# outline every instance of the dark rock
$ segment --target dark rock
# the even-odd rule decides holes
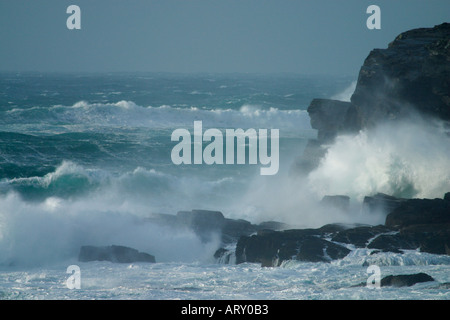
[[[215,252],[214,257],[219,263],[225,264],[229,264],[231,259],[231,255],[234,253],[232,251],[224,248],[220,248]]]
[[[311,127],[317,130],[317,139],[310,139],[305,148],[302,155],[296,162],[296,168],[299,172],[308,173],[317,167],[320,161],[325,154],[327,150],[328,145],[332,143],[338,134],[342,134],[355,132],[360,129],[359,125],[360,121],[356,119],[357,115],[355,106],[348,102],[325,99],[313,99],[307,110],[310,117]]]
[[[331,237],[333,236],[339,232],[353,228],[359,225],[351,225],[339,223],[335,223],[333,224],[327,224],[317,229],[320,233],[321,234],[327,237]]]
[[[424,273],[416,273],[418,274],[398,275],[390,275],[385,277],[381,279],[381,283],[380,283],[382,287],[389,286],[397,287],[412,286],[418,283],[433,281],[435,281],[432,277]]]
[[[399,198],[385,194],[381,193],[377,193],[376,195],[372,196],[366,196],[363,201],[363,211],[368,214],[375,213],[383,212],[387,214],[391,212],[407,200],[403,198]]]
[[[385,252],[403,253],[400,249],[408,250],[417,249],[419,245],[413,238],[402,235],[397,233],[398,234],[383,234],[378,236],[370,242],[367,246],[367,248],[374,249],[379,249]]]
[[[420,249],[421,252],[425,252],[437,254],[449,254],[450,240],[450,201],[442,199],[410,199],[405,201],[397,208],[387,215],[385,225],[400,231],[397,237],[408,240],[412,245]]]
[[[401,205],[387,215],[385,225],[394,228],[400,229],[411,225],[424,224],[450,224],[450,202],[442,199],[409,199],[401,204]]]
[[[433,28],[423,28],[411,30],[401,34],[384,49],[375,49],[371,51],[365,60],[360,70],[356,87],[350,102],[322,99],[313,99],[308,109],[312,128],[318,130],[317,139],[309,141],[302,155],[296,162],[296,169],[301,173],[307,173],[316,168],[322,158],[326,153],[328,147],[338,135],[358,133],[362,129],[371,128],[380,123],[390,122],[415,117],[418,113],[422,119],[424,115],[450,122],[450,23],[444,23]]]
[[[342,246],[326,240],[316,237],[308,237],[300,242],[300,246],[297,250],[298,252],[296,256],[297,260],[313,262],[330,262],[331,260],[342,259],[350,253],[350,250]]]
[[[427,224],[425,225],[412,225],[401,229],[400,234],[416,241],[421,252],[424,252],[436,254],[445,254],[450,255],[450,224]]]
[[[325,99],[313,99],[307,110],[311,120],[310,121],[312,128],[318,130],[318,139],[321,143],[332,142],[338,133],[341,134],[348,132],[354,132],[360,129],[358,127],[354,127],[352,123],[347,120],[354,111],[355,106],[354,106],[349,102]]]
[[[355,91],[351,98],[351,102],[356,106],[362,127],[371,126],[381,121],[400,119],[417,110],[421,113],[430,115],[443,120],[450,120],[450,23],[444,23],[433,28],[423,28],[411,30],[401,34],[385,49],[374,49],[366,59],[360,71]]]
[[[146,262],[155,263],[155,257],[147,253],[140,252],[135,249],[123,246],[112,245],[112,246],[99,247],[95,246],[82,246],[80,249],[78,260],[82,262],[97,261],[109,261],[119,263]]]
[[[367,245],[369,240],[380,234],[388,232],[392,232],[392,229],[382,225],[376,226],[362,226],[344,230],[337,233],[331,240],[333,241],[355,245],[357,247],[363,248]]]
[[[295,229],[283,231],[261,230],[255,235],[241,237],[236,246],[236,263],[251,262],[255,262],[260,263],[264,266],[276,266],[286,260],[298,260],[314,262],[322,261],[328,262],[334,259],[339,259],[344,257],[350,252],[347,248],[318,237],[322,233],[317,229]]]
[[[449,201],[450,201],[450,192],[447,192],[444,196],[444,200]]]
[[[220,248],[217,250],[216,251],[214,255],[214,258],[218,259],[219,258],[220,258],[225,254],[229,252],[230,251],[224,248]]]

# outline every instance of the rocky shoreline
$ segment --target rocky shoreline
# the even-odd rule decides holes
[[[240,219],[227,219],[220,211],[196,210],[179,212],[175,215],[165,214],[154,214],[143,222],[170,227],[174,230],[190,230],[196,233],[203,242],[207,242],[220,235],[220,246],[214,256],[219,261],[226,263],[258,263],[265,267],[275,267],[287,260],[295,260],[311,262],[329,262],[346,257],[352,249],[363,248],[370,249],[370,255],[382,252],[393,252],[401,254],[407,249],[441,255],[450,255],[450,191],[441,198],[431,199],[406,199],[380,193],[364,197],[361,210],[366,214],[378,211],[386,213],[385,223],[380,225],[360,225],[328,224],[318,228],[301,229],[280,222],[270,221],[256,224]],[[302,156],[297,163],[297,168],[302,172],[309,172],[316,167],[330,145],[338,135],[356,133],[360,130],[372,127],[379,123],[390,122],[417,117],[431,121],[438,120],[450,129],[450,23],[444,23],[433,28],[416,29],[402,33],[385,49],[376,49],[371,52],[361,68],[355,91],[349,102],[314,98],[308,109],[312,127],[318,131],[317,139],[310,140]],[[84,247],[80,253],[80,261],[105,260],[120,262],[144,261],[155,262],[152,256],[130,248],[126,249],[115,247],[104,248]],[[417,282],[432,281],[431,277],[421,274],[408,277],[391,277],[382,280],[382,285],[410,285]],[[322,203],[344,211],[348,209],[349,197],[345,195],[330,195],[323,198]]]
[[[211,241],[216,236],[220,236],[220,246],[213,256],[218,260],[230,263],[230,255],[235,254],[235,264],[247,262],[259,263],[263,266],[278,266],[285,260],[295,260],[313,262],[328,262],[345,257],[352,250],[348,247],[371,249],[371,254],[382,252],[390,252],[401,253],[405,250],[416,250],[429,253],[450,255],[450,191],[441,199],[398,199],[387,197],[385,202],[392,207],[392,201],[398,204],[388,213],[384,225],[351,225],[338,223],[325,225],[319,228],[309,228],[301,229],[279,222],[271,221],[254,224],[246,220],[226,218],[221,212],[204,210],[181,211],[176,215],[158,214],[142,222],[171,228],[175,232],[185,230],[193,231],[204,243]],[[155,258],[145,253],[141,253],[134,249],[117,246],[105,247],[83,246],[80,251],[79,261],[106,260],[116,262],[155,262]],[[378,199],[378,205],[383,206],[382,202]],[[383,198],[380,194],[377,199]]]
[[[431,122],[437,119],[443,122],[448,131],[450,126],[450,23],[444,23],[431,28],[423,28],[410,30],[400,34],[390,43],[386,49],[375,49],[371,51],[360,70],[355,90],[351,97],[350,101],[342,101],[327,99],[313,99],[308,108],[312,128],[318,131],[317,138],[309,141],[303,154],[298,160],[297,169],[301,172],[308,172],[315,168],[337,136],[341,135],[358,133],[361,129],[370,129],[381,123],[392,123],[406,119],[420,119]]]
[[[367,225],[327,224],[319,228],[307,228],[301,229],[279,222],[271,221],[255,224],[245,220],[225,218],[221,212],[204,210],[181,211],[177,215],[157,214],[143,222],[172,228],[173,232],[190,230],[205,242],[211,241],[214,236],[220,236],[221,244],[214,254],[214,258],[217,263],[231,264],[256,263],[264,267],[279,267],[284,261],[293,260],[308,262],[328,262],[345,258],[352,250],[364,248],[372,255],[388,252],[403,254],[407,249],[441,255],[450,255],[450,191],[442,199],[393,199],[393,197],[377,197],[388,199],[390,205],[395,200],[399,205],[386,215],[385,225]],[[104,247],[88,246],[80,247],[79,262],[100,261],[109,261],[115,263],[133,263],[137,262],[152,263],[157,262],[157,258],[150,254],[126,246],[113,245]],[[428,274],[391,276],[382,279],[381,286],[410,286],[419,282],[434,281]]]

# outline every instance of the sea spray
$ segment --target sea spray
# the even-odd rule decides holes
[[[170,199],[184,193],[185,185],[177,183],[175,178],[155,171],[138,168],[131,172],[115,175],[97,169],[93,170],[65,161],[51,173],[44,176],[6,180],[2,180],[3,190],[9,190],[0,196],[0,248],[2,265],[41,265],[76,258],[80,247],[84,245],[107,245],[114,244],[125,245],[149,252],[157,256],[158,261],[201,261],[210,259],[218,245],[218,235],[205,244],[196,234],[188,230],[178,230],[153,224],[146,220],[152,213],[159,212]],[[170,208],[169,213],[175,213],[179,210],[193,207],[188,197],[189,204],[181,202],[174,208]],[[209,184],[208,192],[214,192],[213,184]],[[199,189],[197,199],[204,195]],[[167,186],[159,190],[165,182]],[[84,183],[73,183],[79,180]],[[177,191],[178,195],[170,192]]]
[[[154,254],[159,262],[170,261],[181,261],[188,262],[209,260],[218,246],[217,240],[213,239],[209,242],[204,243],[190,230],[178,230],[153,224],[124,210],[124,208],[108,209],[104,202],[86,199],[77,201],[49,198],[40,204],[23,202],[16,194],[11,193],[7,196],[0,197],[1,208],[0,213],[0,239],[1,265],[36,266],[52,264],[77,258],[79,250],[82,245],[96,245],[101,246],[115,244],[128,246]]]
[[[381,124],[375,128],[362,131],[356,135],[346,135],[337,137],[335,143],[329,147],[326,154],[317,168],[307,177],[310,188],[320,195],[333,194],[346,194],[355,199],[362,200],[364,196],[380,192],[400,197],[434,198],[443,196],[443,190],[450,190],[450,176],[448,170],[450,163],[450,149],[446,147],[450,144],[450,137],[433,121],[428,122],[415,120]]]
[[[351,101],[351,97],[353,94],[355,90],[357,83],[357,81],[352,81],[352,83],[343,91],[336,94],[331,97],[331,99],[336,100],[342,101],[349,102]]]

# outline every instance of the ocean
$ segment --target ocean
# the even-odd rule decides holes
[[[0,78],[0,299],[12,300],[57,299],[217,299],[284,300],[289,299],[450,299],[450,291],[441,284],[450,282],[450,257],[412,251],[371,255],[369,250],[353,248],[346,258],[329,263],[285,262],[279,267],[263,268],[257,264],[226,264],[214,259],[213,254],[220,247],[219,238],[206,242],[190,231],[180,232],[143,222],[148,217],[156,213],[175,214],[179,211],[198,209],[221,211],[226,218],[247,220],[253,223],[276,220],[300,227],[319,227],[327,223],[383,223],[384,215],[366,216],[357,209],[363,196],[378,191],[401,196],[443,197],[442,191],[449,191],[448,167],[450,155],[440,142],[447,138],[441,131],[408,126],[406,131],[397,132],[398,142],[393,141],[391,128],[384,128],[372,139],[363,134],[339,139],[319,168],[307,176],[295,175],[295,165],[308,140],[315,137],[306,109],[313,98],[349,99],[356,81],[350,76],[312,76],[289,74],[185,74],[151,73],[74,74],[1,73]],[[173,164],[170,154],[176,143],[170,139],[175,129],[193,130],[195,121],[202,121],[203,129],[279,129],[279,172],[272,176],[260,175],[260,164]],[[81,245],[126,245],[154,255],[157,263],[80,262],[76,259]],[[371,289],[364,286],[354,287],[368,279],[367,266],[375,264],[380,267],[382,275],[425,272],[437,280],[412,287]],[[312,203],[327,194],[347,194],[351,196],[355,214],[317,212]],[[80,288],[69,289],[67,267],[77,265],[80,269]],[[343,160],[354,164],[349,171],[342,168]]]

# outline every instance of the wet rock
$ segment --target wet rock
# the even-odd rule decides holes
[[[355,245],[356,247],[363,248],[368,244],[369,240],[380,234],[394,231],[392,229],[382,225],[377,226],[363,226],[347,229],[339,232],[332,238],[332,242],[333,241]]]
[[[222,264],[229,264],[233,253],[231,250],[220,247],[214,254],[214,259],[215,257],[216,261]]]
[[[297,250],[296,260],[306,261],[311,262],[329,262],[338,259],[342,259],[350,253],[350,250],[342,246],[326,240],[316,237],[309,237],[301,241],[299,248]]]
[[[414,239],[418,245],[419,251],[436,254],[445,254],[450,255],[450,224],[426,224],[424,225],[413,225],[400,229],[400,235],[404,236],[410,239]]]
[[[418,242],[412,237],[407,237],[403,235],[399,234],[383,234],[378,236],[370,242],[367,246],[367,248],[375,249],[379,249],[384,252],[403,253],[399,250],[413,250],[418,248]]]
[[[423,273],[416,273],[418,274],[396,275],[390,275],[383,278],[382,278],[380,283],[382,288],[383,287],[390,286],[397,287],[412,286],[418,283],[433,281],[436,281],[432,277],[427,274]]]
[[[430,115],[446,121],[450,120],[450,61],[450,23],[445,23],[431,28],[422,28],[410,30],[400,34],[386,49],[373,49],[366,59],[360,71],[355,91],[351,98],[351,102],[356,106],[362,128],[371,126],[381,121],[389,121],[404,118],[417,111],[422,114]]]
[[[312,128],[317,130],[317,139],[310,139],[301,157],[296,162],[296,170],[301,173],[307,173],[316,168],[322,158],[326,153],[328,147],[338,135],[358,133],[362,129],[371,128],[380,123],[391,122],[410,118],[427,116],[446,121],[450,121],[450,57],[450,23],[444,23],[431,28],[422,28],[410,30],[400,34],[390,43],[386,49],[375,49],[371,51],[365,60],[360,70],[356,87],[350,102],[322,99],[313,99],[308,108]]]
[[[405,201],[397,208],[387,215],[385,224],[400,231],[399,236],[413,240],[421,252],[425,252],[437,254],[449,254],[450,240],[450,201],[443,199],[410,199]]]
[[[387,276],[381,279],[380,284],[381,287],[409,287],[414,285],[418,283],[429,282],[435,281],[436,280],[427,274],[423,273],[418,273],[414,274],[392,275]],[[367,282],[362,282],[360,283],[350,287],[363,287],[367,286]],[[440,284],[435,288],[447,288],[446,283]]]
[[[333,223],[331,224],[327,224],[317,229],[318,232],[325,237],[330,238],[342,231],[354,228],[359,226],[361,225],[355,224],[349,224],[337,223]]]
[[[275,266],[279,265],[286,260],[297,260],[313,262],[330,262],[331,260],[343,258],[351,251],[343,246],[342,246],[320,238],[321,231],[317,229],[296,229],[283,231],[263,230],[259,231],[256,235],[241,237],[236,246],[236,263],[251,262],[261,263],[264,266]]]
[[[300,158],[296,160],[296,171],[303,173],[308,173],[317,167],[320,161],[327,151],[328,145],[332,143],[337,135],[347,133],[356,132],[360,129],[359,125],[360,121],[355,120],[356,114],[355,107],[349,102],[325,99],[313,99],[307,110],[310,117],[311,127],[317,130],[317,138],[309,140]]]
[[[442,199],[410,199],[405,201],[397,208],[387,215],[385,225],[394,228],[400,229],[408,226],[422,224],[450,224],[450,201]]]
[[[318,130],[318,139],[321,143],[330,142],[335,138],[338,133],[340,134],[348,132],[354,132],[360,128],[355,128],[351,122],[347,120],[354,111],[354,106],[349,102],[325,99],[313,99],[307,110],[311,120],[310,121],[312,128]]]

